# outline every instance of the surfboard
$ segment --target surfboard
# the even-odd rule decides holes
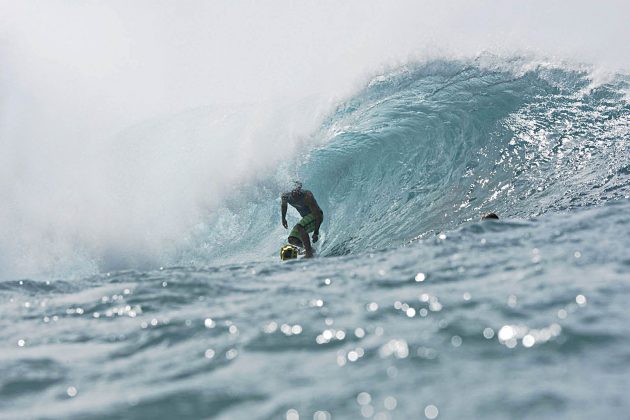
[[[280,252],[280,259],[283,261],[289,260],[296,259],[300,256],[303,256],[304,252],[298,247],[291,244],[286,244],[281,247]]]

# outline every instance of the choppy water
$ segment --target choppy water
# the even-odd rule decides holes
[[[280,227],[278,197],[287,168],[281,168],[275,177],[240,187],[226,204],[198,225],[161,268],[118,271],[82,278],[11,279],[0,282],[0,413],[3,418],[338,418],[626,418],[630,412],[630,326],[626,303],[630,298],[630,134],[626,76],[594,86],[587,72],[506,62],[494,67],[475,62],[433,62],[383,75],[337,109],[313,137],[317,140],[293,165],[306,186],[314,192],[326,214],[318,259],[279,263],[274,255],[286,232]],[[502,220],[478,222],[480,212],[497,211]]]

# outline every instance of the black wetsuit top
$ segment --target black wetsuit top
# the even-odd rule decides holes
[[[305,203],[306,193],[311,191],[305,190],[301,190],[298,192],[290,192],[283,194],[282,198],[286,199],[287,203],[294,207],[299,213],[303,218],[311,213],[310,207]],[[314,197],[313,195],[313,200],[314,204],[317,204]]]

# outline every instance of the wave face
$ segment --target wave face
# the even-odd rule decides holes
[[[297,158],[284,147],[286,131],[263,125],[276,144],[255,155],[260,167],[232,164],[230,150],[213,157],[217,164],[210,173],[255,171],[259,178],[247,183],[223,179],[227,199],[166,256],[160,269],[113,270],[90,276],[0,281],[0,418],[260,419],[299,418],[319,419],[484,418],[625,418],[630,409],[626,391],[630,374],[629,270],[630,196],[628,77],[619,75],[604,83],[594,83],[586,71],[505,61],[492,65],[480,62],[436,61],[387,73],[335,109],[303,144]],[[169,180],[176,187],[193,172],[204,181],[206,147],[200,121],[211,127],[217,138],[237,138],[245,119],[215,125],[205,110],[167,123],[152,131],[141,127],[128,133],[154,146],[174,145],[191,147],[190,160],[175,159],[175,146],[166,154],[171,166],[159,165],[161,146],[147,161],[158,194],[186,205],[194,200],[166,194],[174,189],[160,187]],[[318,253],[327,257],[279,263],[276,252],[287,233],[280,225],[279,194],[295,176],[315,193],[326,214]],[[168,131],[177,139],[184,126],[197,133],[186,142],[157,141],[151,133]],[[478,222],[480,212],[497,211],[502,220]],[[144,147],[134,155],[123,149],[130,163],[140,161]],[[284,157],[267,172],[263,161]],[[149,220],[168,221],[173,213]]]
[[[278,171],[276,179],[299,177],[316,196],[326,215],[319,252],[323,255],[340,255],[402,244],[437,231],[451,229],[491,211],[507,217],[531,218],[547,212],[594,205],[629,196],[630,150],[628,144],[630,108],[625,96],[629,86],[627,76],[615,76],[606,83],[595,84],[587,71],[533,64],[516,59],[489,64],[482,61],[436,61],[399,69],[373,79],[366,88],[342,104],[328,118],[314,136],[318,146]],[[273,254],[286,233],[279,226],[279,183],[261,181],[234,194],[233,201],[214,214],[209,224],[198,226],[197,239],[183,255],[184,260],[250,258],[261,252]]]

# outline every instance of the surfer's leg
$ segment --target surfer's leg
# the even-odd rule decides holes
[[[289,236],[288,239],[288,243],[292,245],[296,246],[300,248],[303,248],[304,246],[301,240],[298,238],[294,236]]]
[[[288,241],[288,243],[297,246],[301,248],[305,248],[304,247],[298,227],[300,226],[298,222],[292,229],[289,234]]]
[[[305,250],[305,258],[309,258],[313,257],[313,253],[309,236],[306,230],[299,224],[297,224],[295,228],[298,232],[300,236],[300,238]]]
[[[313,215],[309,214],[301,219],[294,227],[291,231],[289,235],[288,241],[290,244],[304,248],[305,252],[305,257],[309,257],[309,258],[313,256],[313,252],[309,235],[309,232],[312,232],[314,230],[315,220]]]

